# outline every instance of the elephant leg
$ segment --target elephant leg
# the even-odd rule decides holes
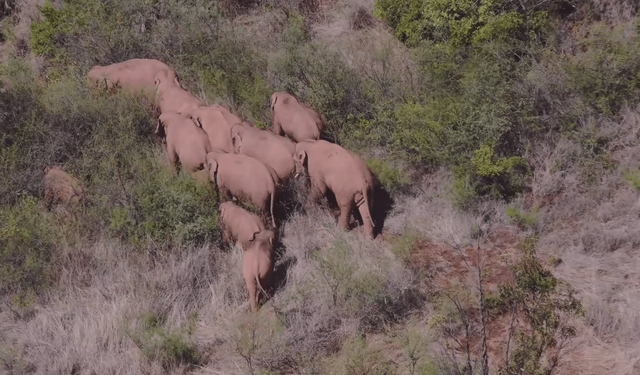
[[[167,161],[172,168],[176,171],[177,171],[177,166],[178,156],[173,145],[167,144],[167,148],[166,155]]]
[[[245,275],[245,281],[248,293],[248,295],[250,306],[251,311],[253,312],[257,311],[257,302],[258,298],[257,287],[255,284],[255,278],[251,275]]]
[[[349,229],[349,223],[352,211],[355,207],[354,201],[350,199],[346,201],[339,202],[340,210],[340,216],[338,220],[338,226],[347,230]]]
[[[358,209],[361,215],[364,227],[365,234],[372,239],[374,239],[374,228],[370,211],[370,208],[364,203],[358,207]]]
[[[246,284],[251,311],[254,312],[257,310],[257,297],[258,291],[256,283],[255,273],[254,269],[256,260],[253,255],[250,251],[245,251],[243,257],[243,274]]]

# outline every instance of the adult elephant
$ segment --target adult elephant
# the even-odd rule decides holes
[[[248,293],[251,311],[255,312],[260,302],[260,292],[262,291],[266,298],[266,293],[263,287],[267,287],[273,272],[274,262],[274,243],[275,235],[273,231],[265,230],[253,233],[249,247],[245,250],[243,258],[243,273]]]
[[[274,228],[276,224],[273,213],[274,200],[276,193],[276,186],[272,176],[272,172],[260,161],[245,155],[239,155],[218,151],[214,151],[206,154],[206,164],[208,171],[210,181],[216,185],[224,198],[227,199],[234,197],[238,200],[243,201],[247,201],[259,207],[266,216],[270,215]]]
[[[206,103],[193,95],[179,85],[167,71],[160,71],[155,75],[154,82],[156,90],[156,100],[160,113],[175,112],[189,115],[193,111],[199,107],[206,106]]]
[[[233,148],[230,134],[232,125],[241,122],[242,120],[229,111],[226,107],[217,104],[212,106],[199,107],[191,112],[191,119],[207,133],[212,150],[221,150],[228,153],[233,153]]]
[[[275,134],[269,131],[258,129],[248,122],[233,125],[231,129],[231,137],[234,153],[245,155],[259,160],[274,170],[279,181],[284,183],[291,177],[295,169],[295,165],[292,158],[295,151],[295,143],[289,139]]]
[[[211,147],[207,135],[202,128],[196,126],[193,122],[187,115],[174,112],[166,112],[159,116],[156,129],[155,134],[166,140],[166,148],[168,161],[176,169],[178,161],[183,170],[193,174],[193,173],[203,169],[205,164],[207,153],[211,151]]]
[[[174,69],[173,69],[166,64],[156,59],[133,59],[105,66],[96,65],[91,68],[87,75],[88,79],[99,85],[103,85],[107,88],[121,87],[131,92],[141,91],[148,97],[153,98],[155,91],[155,85],[154,80],[157,73],[162,72],[173,81],[176,86],[181,87],[178,77]]]
[[[272,113],[272,132],[278,135],[286,135],[292,138],[296,142],[300,142],[306,140],[319,140],[323,130],[323,123],[319,113],[307,105],[298,100],[296,97],[286,92],[276,92],[272,94],[270,101]]]
[[[340,208],[340,214],[338,222],[339,226],[345,229],[349,229],[349,219],[354,208],[358,208],[363,220],[366,234],[373,240],[375,225],[371,214],[373,201],[373,176],[362,158],[338,145],[323,140],[311,141],[307,140],[296,144],[294,158],[296,170],[296,177],[303,173],[309,175],[311,184],[310,199],[315,203],[325,196],[328,190],[332,191]]]

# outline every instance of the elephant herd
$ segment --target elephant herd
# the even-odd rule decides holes
[[[277,226],[273,209],[282,187],[287,182],[302,175],[308,176],[310,181],[310,202],[316,203],[331,191],[340,209],[338,225],[348,230],[352,211],[357,208],[361,214],[366,235],[373,239],[375,226],[371,213],[373,201],[373,176],[362,158],[340,146],[320,139],[323,133],[323,123],[321,115],[289,93],[277,92],[271,96],[272,130],[262,130],[236,116],[226,106],[219,104],[208,105],[185,89],[174,69],[160,61],[151,59],[134,59],[106,66],[95,66],[88,73],[89,80],[108,89],[120,88],[133,92],[141,92],[153,101],[159,114],[155,131],[166,146],[166,156],[172,167],[190,173],[194,178],[211,182],[218,190],[221,196],[220,219],[223,240],[228,243],[237,241],[244,250],[243,269],[251,310],[255,311],[273,270]],[[54,190],[46,183],[57,176],[58,185],[64,185],[64,179],[58,176],[62,171],[58,167],[45,170],[45,195]],[[256,215],[235,203],[252,204],[261,210],[262,215]],[[67,195],[75,196],[76,189],[68,190]]]

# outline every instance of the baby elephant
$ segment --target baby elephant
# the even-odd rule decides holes
[[[60,168],[56,166],[51,167],[46,167],[44,170],[44,187],[45,189],[44,194],[45,200],[48,206],[59,203],[70,205],[78,205],[84,198],[84,192],[81,186],[81,182],[65,172]]]
[[[243,274],[248,292],[251,311],[255,312],[260,301],[260,291],[262,291],[266,298],[266,293],[263,287],[267,287],[273,270],[274,262],[274,245],[275,233],[269,230],[263,230],[253,234],[250,243],[249,247],[245,249],[243,260]]]
[[[274,173],[260,161],[247,156],[214,151],[210,152],[206,155],[206,166],[209,174],[209,178],[218,188],[223,197],[228,198],[231,196],[241,201],[248,201],[261,208],[267,217],[270,212],[271,218],[274,228],[276,225],[273,213],[274,200],[276,193],[276,186],[273,177]]]
[[[248,249],[256,233],[267,230],[261,219],[256,215],[247,211],[231,202],[220,203],[220,217],[223,236],[224,240],[229,243],[233,241],[239,241],[243,249]]]

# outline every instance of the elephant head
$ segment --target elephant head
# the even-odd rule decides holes
[[[177,75],[178,74],[174,74],[173,80],[171,80],[170,73],[164,70],[160,70],[154,77],[154,82],[155,88],[157,93],[161,93],[165,91],[172,83],[176,86],[181,88],[182,86]]]

